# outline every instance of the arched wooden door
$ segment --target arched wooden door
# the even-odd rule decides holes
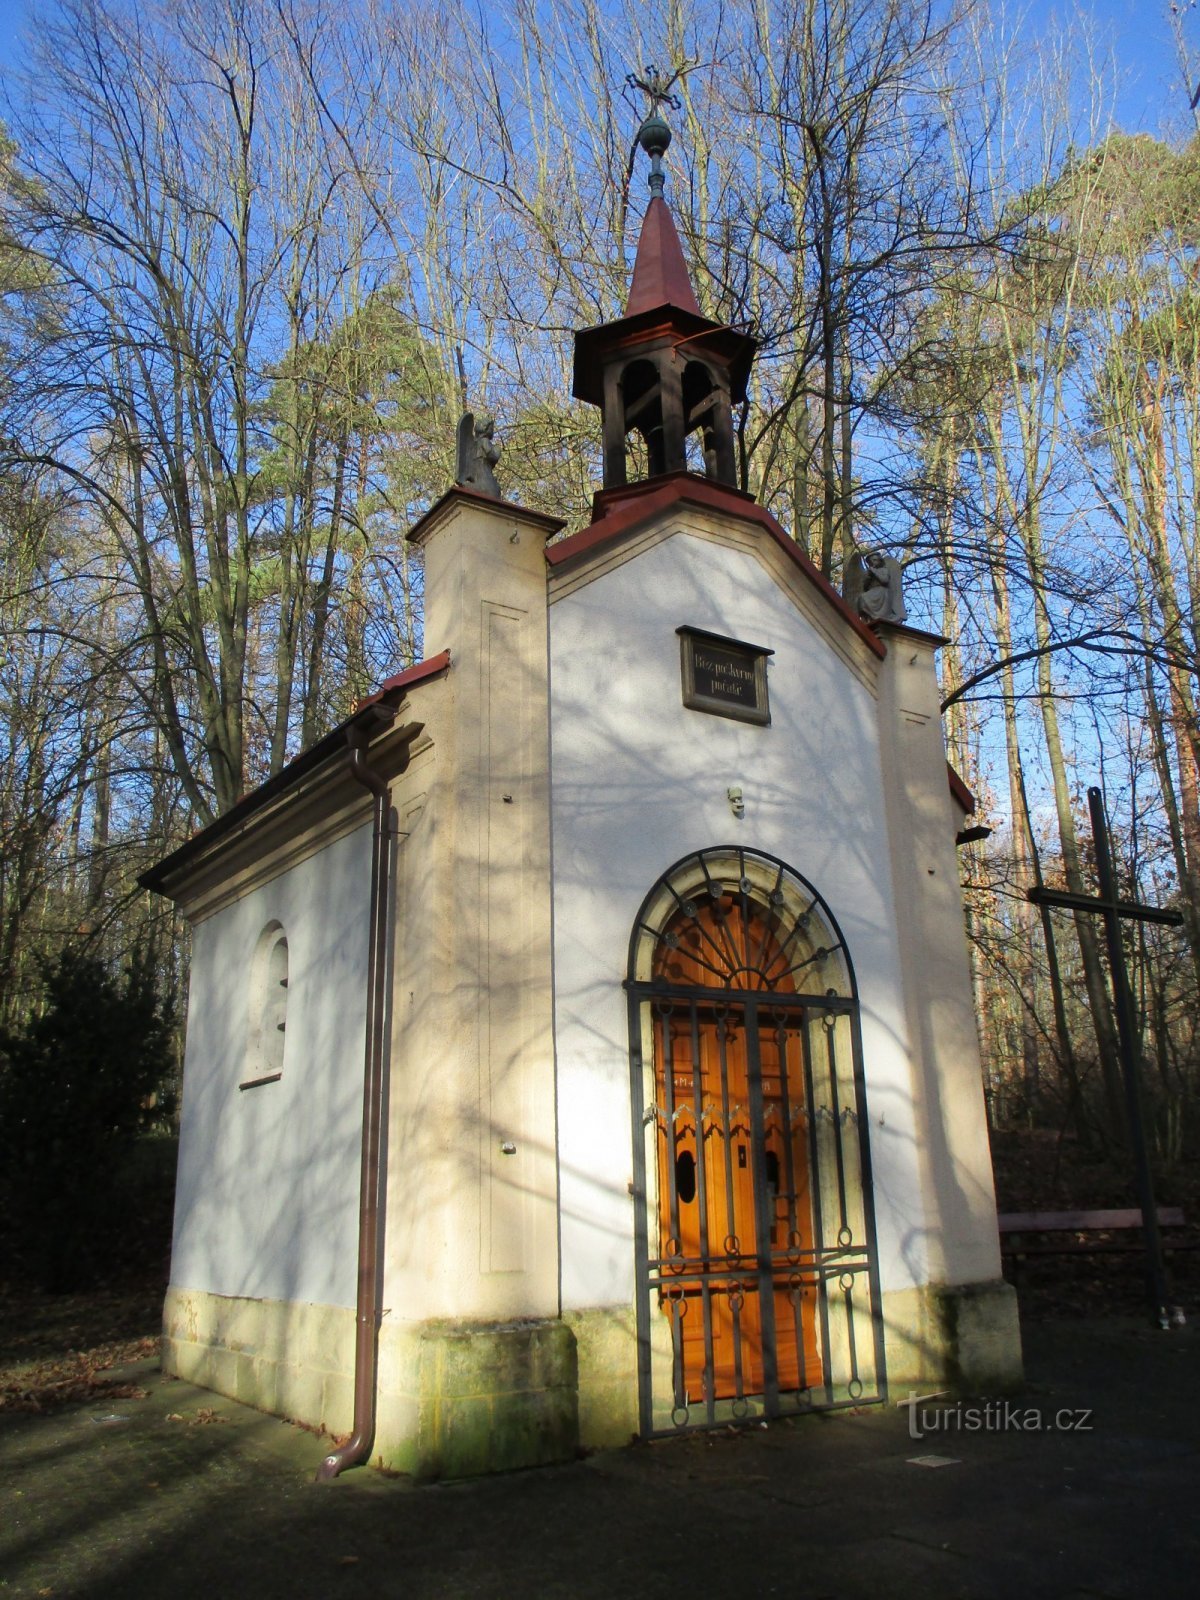
[[[649,896],[633,936],[630,983],[635,1095],[643,1429],[652,1434],[677,1428],[875,1397],[882,1381],[873,1244],[863,1179],[869,1167],[859,1112],[862,1095],[852,974],[842,943],[819,897],[781,863],[754,851],[713,849],[679,862]]]

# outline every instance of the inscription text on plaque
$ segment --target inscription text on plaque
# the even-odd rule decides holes
[[[773,650],[684,626],[677,629],[681,644],[681,670],[684,705],[692,709],[764,725],[770,722],[767,688],[766,662]]]

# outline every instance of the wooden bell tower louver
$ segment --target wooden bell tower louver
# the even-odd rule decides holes
[[[644,440],[648,478],[689,470],[736,488],[736,467],[732,407],[743,400],[756,343],[752,337],[705,318],[700,311],[671,214],[664,199],[661,159],[672,137],[666,123],[654,111],[639,130],[638,142],[651,158],[651,199],[644,217],[625,316],[579,332],[575,340],[574,396],[600,407],[603,420],[603,485],[606,490],[628,483],[627,438],[635,432]],[[697,436],[689,455],[691,435]]]

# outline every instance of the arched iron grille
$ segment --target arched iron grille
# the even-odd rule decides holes
[[[641,1427],[646,1435],[883,1399],[885,1382],[857,1000],[850,958],[829,909],[816,891],[784,863],[761,852],[726,846],[698,852],[676,864],[646,897],[631,938],[629,980],[637,1241]]]

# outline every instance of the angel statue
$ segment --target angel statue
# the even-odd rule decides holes
[[[500,457],[501,448],[494,440],[494,418],[486,414],[476,415],[467,411],[461,419],[457,431],[457,462],[456,483],[502,499],[502,492],[493,469]]]
[[[903,623],[907,616],[903,598],[901,564],[880,550],[857,552],[847,562],[843,585],[843,597],[861,618],[867,621]]]

